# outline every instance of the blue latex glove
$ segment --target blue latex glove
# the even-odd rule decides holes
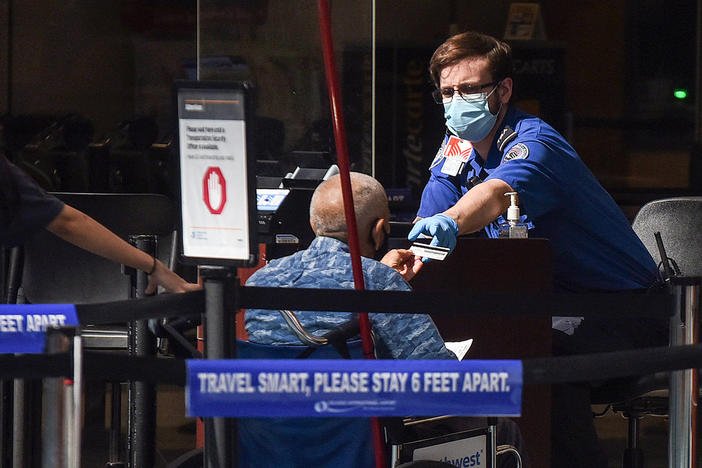
[[[436,245],[444,247],[448,247],[451,251],[455,248],[459,231],[456,221],[448,215],[441,213],[421,220],[416,223],[408,235],[408,239],[412,241],[416,240],[420,234],[431,235],[433,238],[429,245]],[[423,261],[429,260],[424,257]]]

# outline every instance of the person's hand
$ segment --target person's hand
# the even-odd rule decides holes
[[[434,237],[429,245],[447,247],[451,251],[455,248],[459,231],[458,225],[455,220],[446,214],[441,213],[430,217],[422,219],[416,223],[408,235],[409,240],[414,241],[422,234]],[[425,258],[423,261],[429,260]]]
[[[158,286],[162,286],[166,292],[173,293],[180,293],[202,289],[200,285],[186,282],[185,280],[175,273],[170,270],[160,261],[156,259],[156,266],[152,274],[148,276],[148,284],[144,294],[152,294],[156,292]]]
[[[390,251],[381,259],[381,263],[394,269],[408,282],[419,272],[423,265],[420,257],[415,256],[412,251],[403,249],[395,249]]]

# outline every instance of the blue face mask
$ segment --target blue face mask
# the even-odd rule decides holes
[[[478,142],[483,140],[489,133],[493,127],[497,119],[497,114],[491,114],[487,100],[492,92],[485,97],[485,99],[477,102],[467,102],[462,97],[455,95],[449,103],[444,104],[446,124],[448,128],[460,138],[472,142]]]

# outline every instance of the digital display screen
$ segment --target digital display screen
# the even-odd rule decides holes
[[[290,191],[289,189],[256,189],[257,199],[257,211],[264,211],[275,212],[280,206]]]
[[[246,126],[244,100],[245,96],[240,89],[218,89],[180,88],[177,97],[180,146],[181,192],[183,251],[185,257],[247,261],[250,257],[250,242],[248,205]]]

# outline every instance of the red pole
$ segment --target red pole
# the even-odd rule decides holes
[[[346,137],[342,111],[343,107],[336,70],[329,8],[327,0],[318,0],[320,30],[323,49],[324,61],[329,93],[332,118],[340,177],[348,235],[355,289],[360,291],[365,289],[360,253],[357,228],[352,195]],[[364,357],[368,359],[374,359],[369,318],[368,313],[362,312],[358,314]],[[384,444],[380,424],[377,418],[371,418],[371,422],[375,451],[376,468],[385,468]]]

